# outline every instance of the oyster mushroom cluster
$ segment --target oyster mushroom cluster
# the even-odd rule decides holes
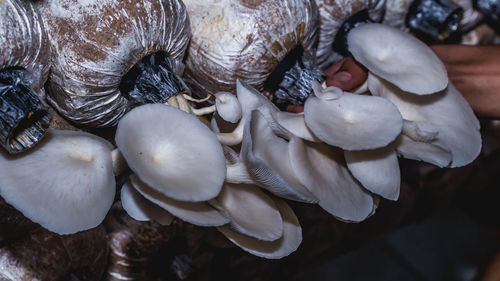
[[[121,191],[121,201],[124,208],[134,219],[143,221],[153,220],[163,224],[169,224],[174,216],[198,226],[217,227],[237,245],[257,255],[269,258],[279,258],[287,255],[299,246],[301,239],[300,226],[290,207],[283,201],[270,197],[254,185],[237,184],[226,181],[230,175],[234,176],[228,167],[226,157],[230,151],[225,152],[215,133],[194,116],[171,106],[156,104],[137,107],[125,115],[119,123],[116,135],[116,142],[122,158],[127,164],[134,174],[130,176],[130,181],[124,184]],[[265,217],[264,223],[255,223],[256,218],[262,221]],[[282,245],[282,240],[287,240],[286,245]],[[153,138],[148,132],[154,132]],[[260,244],[261,239],[267,243]]]
[[[117,126],[113,144],[100,137],[81,131],[50,130],[36,148],[18,156],[0,152],[0,195],[28,218],[59,234],[70,234],[100,225],[114,202],[116,189],[115,177],[131,172],[120,192],[121,204],[130,216],[139,221],[153,220],[167,226],[175,217],[198,226],[215,227],[231,241],[249,253],[271,259],[286,257],[298,248],[302,239],[301,225],[286,200],[317,204],[340,221],[359,222],[374,214],[381,196],[392,201],[398,199],[401,182],[398,157],[420,160],[442,167],[460,167],[474,160],[481,148],[479,123],[466,101],[448,80],[444,66],[427,46],[410,35],[391,27],[356,19],[348,29],[341,28],[353,16],[364,10],[353,4],[349,13],[325,8],[330,1],[296,0],[231,0],[209,1],[185,0],[186,6],[178,0],[107,1],[44,0],[37,4],[43,15],[51,50],[51,71],[47,95],[49,103],[62,115],[78,126]],[[324,63],[336,55],[327,48],[336,41],[369,71],[367,83],[352,93],[320,84],[325,78],[316,63]],[[340,13],[333,29],[343,30],[342,37],[332,36],[325,25],[320,29],[319,16],[332,11]],[[189,39],[190,21],[192,31],[191,44],[187,53],[185,80],[194,88],[193,96],[180,78],[183,68],[182,58]],[[372,17],[379,18],[384,2],[361,1]],[[304,105],[304,113],[282,112],[273,102]],[[212,95],[216,98],[209,106],[200,108],[192,103],[210,102]],[[322,31],[320,49],[316,52],[318,30]]]
[[[357,60],[370,70],[367,85],[355,93],[345,92],[338,88],[323,86],[316,82],[311,83],[315,93],[306,99],[303,113],[290,113],[281,111],[261,92],[239,80],[236,81],[236,96],[227,92],[217,92],[215,104],[217,111],[211,122],[212,133],[205,128],[204,143],[212,145],[197,153],[195,147],[181,153],[189,159],[191,154],[199,155],[196,163],[211,170],[207,174],[197,173],[195,162],[186,170],[183,183],[199,180],[202,175],[219,176],[217,182],[204,178],[198,188],[182,188],[183,192],[196,192],[196,199],[190,195],[180,196],[174,193],[177,187],[168,187],[170,192],[147,178],[146,171],[132,168],[137,175],[131,177],[131,183],[122,189],[122,203],[131,216],[141,220],[153,219],[161,222],[159,214],[168,212],[186,221],[202,226],[216,226],[230,240],[246,251],[265,258],[281,258],[293,252],[301,242],[300,227],[293,212],[281,198],[309,203],[317,203],[330,214],[343,221],[360,222],[375,212],[380,197],[397,201],[400,190],[400,174],[398,157],[420,160],[442,167],[458,167],[471,163],[479,153],[481,144],[478,121],[462,96],[449,82],[443,65],[427,46],[407,33],[379,24],[365,24],[351,30],[347,38],[349,50]],[[166,158],[178,163],[175,157],[163,157],[163,152],[147,152],[158,147],[167,148],[175,128],[170,128],[160,141],[166,144],[141,145],[137,142],[139,135],[130,144],[136,154],[148,161],[160,163]],[[159,105],[149,105],[133,110],[129,115],[151,116],[149,122],[158,117],[161,111],[183,114],[180,110]],[[126,114],[118,127],[117,138],[126,138],[134,133],[123,133],[129,118]],[[170,174],[170,169],[162,168],[164,176]],[[210,159],[202,155],[214,153]],[[197,174],[195,178],[189,177],[190,172]],[[182,129],[191,131],[186,123]],[[193,118],[193,124],[203,125]],[[265,218],[256,223],[256,217]],[[166,186],[169,178],[161,182]],[[151,166],[148,171],[157,170]],[[176,135],[186,134],[180,131]],[[164,130],[159,127],[154,131]]]

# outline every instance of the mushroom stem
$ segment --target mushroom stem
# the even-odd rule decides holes
[[[184,97],[184,95],[176,95],[175,97],[179,106],[179,109],[185,112],[186,112],[190,113],[191,109],[191,108],[187,101]]]
[[[216,106],[214,105],[197,109],[189,105],[188,101],[192,101],[196,102],[203,101],[203,99],[201,100],[194,99],[185,94],[180,93],[176,95],[169,98],[164,104],[177,108],[183,111],[194,115],[199,116],[210,114],[216,112]],[[208,98],[210,97],[209,95]],[[190,97],[188,98],[185,97]]]
[[[38,143],[44,137],[48,130],[50,123],[51,115],[47,106],[43,104],[33,90],[24,84],[25,75],[25,71],[21,69],[5,69],[0,72],[0,104],[2,104],[2,109],[0,113],[0,144],[11,154],[19,153],[29,149]]]
[[[233,132],[227,133],[218,133],[216,134],[218,139],[221,144],[230,146],[237,145],[241,143],[243,138],[244,125],[246,121],[246,118],[242,118],[235,129],[234,128]]]
[[[172,97],[171,97],[163,104],[167,105],[172,106],[176,108],[179,108],[179,105],[176,97],[174,96]]]
[[[205,107],[198,109],[191,107],[190,106],[191,113],[197,116],[205,115],[210,114],[216,112],[216,106],[214,105],[206,107]]]
[[[212,96],[211,94],[207,94],[207,96],[205,98],[201,99],[197,99],[190,96],[186,94],[181,95],[187,100],[195,103],[202,103],[208,101]]]
[[[125,159],[122,154],[119,150],[118,147],[111,152],[113,171],[116,177],[117,176],[126,172],[129,168],[129,167]]]

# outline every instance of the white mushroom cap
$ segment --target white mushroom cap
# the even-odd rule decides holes
[[[302,240],[302,230],[298,220],[293,211],[286,202],[275,198],[276,205],[283,219],[283,235],[280,239],[273,241],[262,241],[239,233],[235,231],[228,226],[219,227],[218,230],[222,232],[229,240],[245,251],[256,256],[271,259],[280,259],[294,252],[300,244]]]
[[[115,193],[115,180],[112,167],[111,155],[112,145],[102,139],[87,133],[76,131],[64,131],[52,130],[36,148],[27,153],[13,157],[0,152],[0,195],[10,204],[23,213],[26,217],[48,229],[59,234],[70,234],[98,226],[103,220],[112,205]]]
[[[140,221],[148,221],[152,220],[157,222],[163,225],[170,225],[173,219],[173,215],[156,205],[146,199],[138,192],[135,189],[129,181],[122,186],[121,193],[121,201],[123,209],[134,219]]]
[[[242,117],[242,111],[241,106],[236,96],[231,93],[227,92],[220,92],[215,94],[216,99],[215,100],[215,104],[217,109],[217,113],[221,116],[221,118],[228,122],[235,123]]]
[[[365,66],[370,71],[386,80],[391,82],[404,91],[420,95],[430,94],[444,90],[448,84],[448,79],[446,70],[443,64],[430,48],[422,42],[413,36],[397,29],[386,25],[372,23],[358,26],[350,31],[347,38],[348,48],[356,60]]]
[[[292,200],[314,203],[318,200],[300,181],[297,177],[292,168],[288,153],[288,142],[274,133],[269,124],[264,117],[259,111],[255,110],[249,115],[245,128],[241,150],[241,157],[247,168],[249,173],[258,185],[281,197]]]
[[[160,104],[147,104],[135,108],[125,115],[119,122],[115,138],[118,147],[132,170],[137,174],[139,178],[151,187],[162,194],[177,200],[198,202],[214,198],[221,190],[226,171],[224,155],[221,145],[213,132],[194,116],[173,107]]]
[[[231,219],[229,226],[240,233],[264,241],[273,241],[279,239],[283,233],[283,222],[279,211],[274,201],[257,186],[253,185],[239,185],[226,183],[218,197],[210,202],[228,217]]]
[[[317,137],[330,145],[339,147],[345,150],[357,150],[374,149],[386,146],[391,142],[395,140],[402,130],[402,118],[397,108],[391,102],[386,99],[378,97],[363,95],[357,95],[346,92],[335,97],[323,92],[330,91],[331,87],[324,89],[315,82],[314,92],[316,96],[310,96],[306,101],[304,109],[305,123]]]
[[[353,175],[366,189],[387,199],[392,200],[397,200],[400,192],[400,184],[401,180],[400,175],[400,170],[397,155],[394,146],[392,144],[387,147],[374,150],[354,151],[344,151],[344,155],[346,160],[347,166]]]
[[[200,226],[220,226],[230,222],[230,220],[224,216],[218,211],[206,202],[189,202],[177,201],[169,198],[156,191],[143,182],[135,175],[131,175],[130,180],[132,185],[143,197],[177,217],[187,222]]]
[[[402,155],[403,157],[408,159],[422,161],[433,164],[441,168],[449,166],[452,160],[452,155],[450,151],[431,143],[419,142],[414,140],[409,137],[403,134],[396,140],[397,150],[398,154]]]
[[[365,190],[352,176],[346,166],[342,153],[339,149],[331,147],[323,143],[316,143],[306,142],[297,138],[291,140],[289,149],[290,158],[294,171],[303,184],[310,188],[312,192],[319,200],[318,204],[329,213],[338,218],[344,221],[357,222],[364,220],[371,214],[374,208],[374,200],[370,193]]]
[[[396,151],[405,158],[409,159],[422,161],[430,163],[442,168],[449,166],[452,160],[452,155],[450,151],[433,143],[437,138],[439,134],[437,131],[424,131],[418,127],[417,123],[408,120],[404,120],[403,131],[402,133],[395,142]]]
[[[316,142],[320,142],[321,140],[313,134],[313,133],[307,126],[305,122],[304,113],[297,113],[283,112],[281,111],[276,113],[277,122],[283,127],[290,132],[296,136],[306,140]]]
[[[436,131],[426,131],[419,127],[417,123],[409,120],[403,120],[403,129],[402,133],[407,136],[416,141],[420,142],[429,143],[433,141],[438,137],[439,133]]]
[[[448,155],[443,152],[450,151],[452,156],[450,167],[460,167],[472,162],[478,155],[481,149],[481,136],[479,130],[479,122],[467,102],[451,83],[445,91],[429,96],[417,96],[402,91],[390,83],[370,74],[368,78],[369,87],[372,94],[386,98],[396,105],[405,120],[413,121],[419,130],[405,124],[404,134],[416,142],[422,143],[419,147],[431,144],[434,148],[425,149],[426,156],[419,157],[426,162],[428,158],[444,157],[428,161],[442,167],[448,159]],[[396,149],[405,157],[414,159],[418,157],[419,151],[413,151],[411,156],[407,154],[408,150]],[[442,151],[437,155],[433,156],[428,153],[437,150]],[[437,131],[437,136],[431,133]]]

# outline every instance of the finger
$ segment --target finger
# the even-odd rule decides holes
[[[304,106],[300,105],[288,105],[286,109],[287,112],[296,113],[300,113],[304,111]]]
[[[341,59],[343,60],[338,61],[338,62],[333,64],[324,70],[325,75],[328,76],[333,75],[340,70],[343,66],[346,60],[346,58]]]
[[[346,91],[352,90],[362,85],[367,78],[367,70],[363,66],[358,63],[351,57],[346,57],[341,67],[338,72],[331,75],[327,77],[326,84],[328,86],[334,86]]]
[[[351,74],[348,72],[343,71],[341,72],[335,73],[334,75],[327,77],[326,81],[326,85],[329,86],[334,86],[339,88],[343,90],[345,90],[351,86],[353,78]]]

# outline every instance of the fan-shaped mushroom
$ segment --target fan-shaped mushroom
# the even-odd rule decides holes
[[[372,23],[357,27],[350,31],[347,39],[349,50],[357,61],[361,63],[371,72],[390,82],[400,88],[404,91],[420,95],[432,94],[444,90],[448,84],[448,79],[446,70],[444,65],[430,48],[422,42],[413,36],[409,34],[392,27],[380,24]]]
[[[403,132],[405,146],[397,148],[398,152],[409,158],[427,161],[442,166],[446,166],[450,159],[447,151],[451,152],[451,160],[450,167],[458,167],[468,164],[478,156],[481,148],[481,136],[479,132],[479,122],[467,102],[454,86],[450,83],[445,90],[431,96],[419,96],[408,93],[370,73],[368,83],[371,93],[388,99],[396,105],[406,121],[406,127]],[[419,156],[418,147],[423,148],[423,155]],[[418,145],[411,145],[412,142],[421,143]],[[408,121],[415,122],[408,125]]]
[[[302,241],[302,230],[298,220],[293,211],[288,205],[287,203],[279,199],[275,199],[276,205],[283,219],[283,235],[280,239],[273,241],[262,241],[239,233],[227,226],[219,227],[218,230],[222,232],[229,240],[245,251],[257,256],[269,259],[278,259],[287,256],[295,251]]]
[[[185,85],[177,76],[182,73],[182,59],[189,40],[189,23],[184,5],[180,0],[143,0],[139,1],[125,0],[82,1],[72,0],[48,0],[41,2],[42,13],[49,33],[52,50],[52,69],[47,97],[49,102],[65,117],[78,124],[103,127],[115,125],[128,107],[136,104],[164,102],[173,95],[187,91]]]
[[[366,189],[387,199],[392,200],[397,200],[399,196],[401,179],[400,174],[400,170],[396,152],[394,145],[391,144],[386,147],[374,150],[352,151],[344,151],[347,166],[353,175]]]
[[[140,179],[156,191],[164,195],[180,201],[205,201],[214,198],[220,192],[226,173],[225,159],[222,148],[215,134],[194,116],[171,106],[160,104],[147,104],[135,108],[126,114],[119,122],[115,137],[117,146],[131,169],[135,172]]]
[[[230,220],[206,202],[188,202],[178,201],[167,197],[156,191],[140,180],[136,175],[131,175],[131,184],[135,190],[151,202],[179,218],[190,223],[200,226],[220,226],[229,222]]]
[[[121,195],[120,197],[123,209],[133,218],[138,221],[148,221],[153,220],[163,225],[170,225],[173,219],[173,215],[156,205],[149,201],[140,194],[134,187],[132,183],[127,182],[122,186]]]
[[[318,204],[329,213],[338,218],[345,221],[358,222],[363,220],[370,216],[376,207],[374,204],[374,199],[370,193],[363,189],[361,185],[353,178],[346,166],[341,151],[337,148],[330,147],[323,143],[311,143],[305,142],[298,138],[294,138],[290,143],[288,151],[293,170],[296,174],[301,183],[307,186],[311,191],[319,200]]]
[[[335,87],[329,87],[325,89],[316,82],[313,86],[315,95],[308,98],[305,104],[304,111],[305,120],[306,124],[317,137],[330,145],[339,147],[346,150],[356,150],[373,149],[383,147],[387,145],[394,140],[401,133],[403,122],[401,115],[398,110],[391,102],[386,99],[378,97],[363,95],[358,95],[345,92]]]
[[[27,217],[54,232],[61,234],[69,234],[95,227],[101,223],[113,203],[115,192],[115,179],[113,173],[111,159],[111,144],[98,137],[87,133],[76,131],[63,131],[51,130],[45,140],[34,149],[25,154],[13,157],[0,153],[0,169],[3,173],[0,179],[0,195],[10,204],[20,211]]]
[[[318,24],[318,11],[314,0],[263,0],[257,1],[239,0],[206,1],[192,0],[185,0],[192,26],[192,38],[186,62],[185,80],[199,93],[215,93],[221,91],[234,92],[237,78],[260,90],[265,87],[276,94],[282,100],[289,100],[301,103],[310,92],[310,81],[322,79],[322,72],[314,67],[313,47],[315,43]]]
[[[0,144],[10,153],[18,153],[30,148],[43,138],[49,126],[50,118],[49,109],[43,102],[45,95],[43,86],[47,78],[49,69],[50,52],[47,35],[42,22],[41,17],[31,1],[5,0],[0,3],[0,46],[0,100],[2,107],[0,114]]]
[[[232,184],[226,183],[218,197],[209,202],[231,220],[229,226],[240,233],[264,241],[273,241],[279,239],[283,234],[283,222],[279,211],[274,201],[257,186],[253,185]]]

